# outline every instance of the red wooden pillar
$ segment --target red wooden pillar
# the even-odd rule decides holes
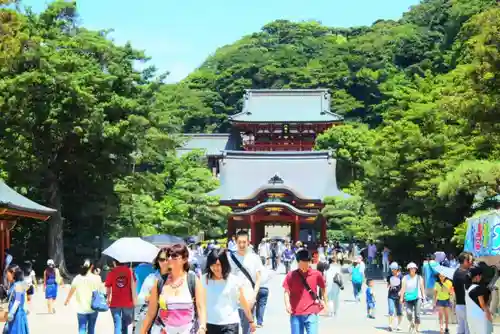
[[[11,244],[11,236],[10,229],[11,227],[8,221],[6,221],[5,224],[5,237],[6,241],[5,242],[6,244],[5,248],[9,248],[10,250]]]
[[[253,247],[257,246],[257,232],[255,224],[254,216],[252,213],[250,216],[250,229],[251,243],[255,246]]]
[[[295,217],[294,228],[294,237],[293,235],[294,242],[295,242],[299,241],[300,231],[300,218],[297,214]]]
[[[322,216],[320,216],[321,224],[320,240],[321,244],[324,244],[326,242],[327,232],[327,225],[326,218],[325,218]]]

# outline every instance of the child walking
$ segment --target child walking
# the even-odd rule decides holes
[[[373,290],[374,282],[372,279],[368,279],[367,282],[366,296],[367,310],[367,314],[368,318],[373,319],[375,319],[375,308],[376,304],[374,291]]]
[[[448,324],[449,326],[449,317],[453,292],[453,287],[452,282],[443,275],[439,273],[437,282],[435,283],[434,292],[434,304],[437,309],[439,314],[440,334],[449,333]],[[442,325],[444,321],[444,326]]]

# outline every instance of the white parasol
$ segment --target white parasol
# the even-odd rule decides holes
[[[157,255],[159,248],[148,242],[140,238],[132,237],[126,237],[117,240],[107,248],[102,253],[113,258],[121,263],[137,262],[144,263],[151,263]]]

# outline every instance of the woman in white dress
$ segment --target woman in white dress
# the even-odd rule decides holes
[[[329,267],[324,274],[326,282],[327,291],[328,297],[328,308],[330,317],[337,316],[340,303],[340,291],[344,289],[343,280],[341,270],[341,266],[337,263],[337,259],[334,257],[329,259]]]
[[[491,292],[485,283],[481,281],[483,270],[481,267],[475,267],[470,270],[470,276],[472,279],[472,284],[467,291],[466,298],[466,302],[467,322],[469,326],[470,334],[489,334],[493,333],[492,318],[492,314],[488,305],[488,303],[491,297]]]

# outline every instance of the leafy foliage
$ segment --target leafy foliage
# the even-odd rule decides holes
[[[55,1],[39,14],[6,8],[0,8],[2,27],[1,53],[0,57],[6,64],[0,64],[0,156],[2,176],[8,176],[8,183],[20,189],[27,188],[30,197],[58,210],[57,214],[45,226],[33,228],[28,225],[20,225],[14,234],[14,244],[27,245],[43,252],[32,257],[47,258],[43,251],[48,248],[50,256],[64,269],[64,251],[70,252],[70,263],[80,263],[73,258],[83,255],[76,248],[90,256],[102,245],[105,239],[128,234],[136,235],[165,232],[177,232],[181,217],[190,226],[182,232],[195,233],[209,224],[216,227],[225,211],[217,208],[217,200],[205,196],[205,191],[212,189],[216,184],[208,170],[183,164],[175,155],[174,150],[177,143],[176,133],[189,124],[183,119],[188,112],[193,116],[205,110],[197,106],[200,95],[180,88],[172,90],[162,82],[163,77],[156,78],[153,67],[138,71],[134,66],[135,61],[146,62],[148,57],[130,45],[118,46],[109,39],[106,31],[91,31],[79,26],[75,2]],[[172,198],[188,209],[179,216],[164,210],[164,197]],[[194,190],[186,185],[191,177],[201,186],[194,192],[196,203],[186,193]],[[40,238],[42,233],[48,233],[48,239]]]

